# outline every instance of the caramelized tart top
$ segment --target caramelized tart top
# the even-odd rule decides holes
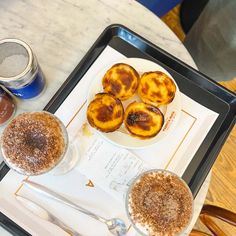
[[[129,65],[127,64],[122,63],[118,63],[118,64],[113,65],[106,73],[103,78],[102,82],[103,88],[105,92],[113,94],[115,97],[120,99],[121,100],[126,100],[133,96],[138,86],[139,79],[139,75],[135,69]]]
[[[151,105],[140,102],[134,102],[130,104],[129,104],[125,111],[125,115],[124,119],[125,125],[129,132],[133,135],[142,138],[147,138],[154,137],[161,129],[163,125],[164,121],[164,117],[160,110],[158,108]]]
[[[110,132],[114,131],[119,128],[123,121],[124,113],[123,105],[122,105],[121,101],[114,96],[114,95],[106,93],[99,93],[95,95],[95,97],[90,103],[87,110],[87,118],[90,125],[95,128],[103,132]]]
[[[156,72],[147,72],[145,73],[141,76],[139,85],[138,89],[138,93],[142,101],[146,103],[151,104],[155,106],[159,106],[169,104],[174,98],[176,91],[176,86],[172,79],[166,74],[162,72],[158,71],[154,71]]]

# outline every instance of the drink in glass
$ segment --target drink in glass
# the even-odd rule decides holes
[[[54,115],[45,111],[38,112],[27,112],[19,115],[9,123],[9,124],[5,129],[1,138],[1,150],[6,164],[19,173],[26,175],[39,175],[55,169],[56,173],[65,173],[73,168],[76,162],[73,156],[68,155],[68,135],[65,127],[61,121]]]
[[[126,202],[126,209],[128,216],[136,230],[142,235],[169,236],[178,235],[185,230],[187,225],[189,224],[192,217],[193,209],[193,199],[192,194],[186,183],[179,177],[173,173],[163,170],[150,170],[143,173],[134,180],[127,193]]]

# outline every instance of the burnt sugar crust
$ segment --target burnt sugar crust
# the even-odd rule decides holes
[[[113,94],[115,97],[121,100],[126,100],[133,96],[138,86],[139,79],[139,75],[137,71],[131,66],[127,64],[123,63],[118,63],[114,65],[105,73],[105,74],[102,80],[102,82],[103,88],[105,92]]]
[[[99,93],[95,95],[95,97],[90,103],[87,109],[87,119],[90,125],[95,128],[103,132],[112,132],[118,129],[121,125],[123,121],[124,115],[124,110],[121,101],[111,94],[105,93]]]
[[[164,123],[164,117],[160,110],[156,107],[153,106],[149,104],[146,104],[142,102],[134,102],[130,104],[129,104],[125,111],[125,113],[124,122],[126,127],[131,134],[131,135],[144,139],[153,137],[157,135],[160,131]]]
[[[138,93],[142,101],[144,102],[158,107],[162,105],[166,105],[172,102],[175,96],[176,90],[176,86],[172,79],[166,74],[160,71],[154,71],[152,72],[147,72],[145,73],[141,76],[139,85],[138,89]]]

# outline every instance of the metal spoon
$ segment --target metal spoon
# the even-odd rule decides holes
[[[51,190],[46,187],[34,182],[27,180],[23,180],[23,184],[35,191],[57,201],[67,205],[91,217],[107,225],[108,230],[114,235],[119,236],[124,236],[127,232],[127,228],[123,220],[122,220],[118,218],[106,219],[96,214],[95,214],[88,210],[80,206],[69,200],[57,193]]]
[[[83,236],[68,226],[40,205],[29,199],[25,197],[18,195],[16,195],[16,199],[27,209],[32,213],[37,216],[46,221],[48,221],[58,226],[62,229],[69,234],[73,236]]]

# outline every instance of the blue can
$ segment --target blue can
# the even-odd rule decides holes
[[[36,58],[28,44],[18,39],[5,39],[0,41],[0,83],[2,84],[16,96],[22,99],[31,99],[41,94],[45,86],[45,78],[39,66]]]

